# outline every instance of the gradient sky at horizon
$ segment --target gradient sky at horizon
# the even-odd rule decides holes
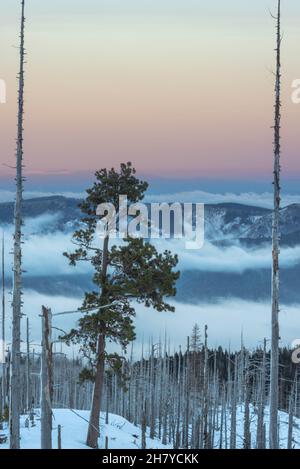
[[[26,45],[28,56],[26,71],[25,159],[27,175],[37,178],[53,177],[91,172],[100,167],[116,165],[130,159],[141,173],[152,177],[238,179],[258,179],[272,175],[272,156],[273,82],[275,26],[268,10],[274,10],[274,0],[210,0],[87,0],[83,1],[57,0],[46,1],[26,0]],[[291,82],[300,76],[298,47],[300,36],[300,1],[286,0],[283,4],[283,151],[283,168],[285,177],[299,178],[300,162],[298,155],[300,139],[299,125],[300,107],[291,102]],[[0,0],[1,13],[0,22],[0,77],[7,82],[7,104],[0,106],[1,145],[0,150],[0,178],[8,178],[14,173],[2,164],[13,165],[16,127],[16,76],[18,65],[18,42],[19,0]]]

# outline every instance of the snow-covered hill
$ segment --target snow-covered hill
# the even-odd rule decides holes
[[[62,425],[62,449],[89,449],[85,444],[89,415],[89,411],[75,411],[59,409],[54,409],[53,434],[53,449],[57,448],[57,429],[58,425]],[[141,429],[128,422],[127,420],[117,415],[109,414],[109,424],[105,425],[105,414],[101,413],[101,429],[100,448],[105,448],[105,437],[108,436],[108,449],[141,449]],[[22,417],[21,424],[21,449],[40,449],[40,423],[38,413],[36,420],[36,426],[27,428],[25,424],[26,417]],[[288,415],[283,412],[279,412],[280,428],[280,445],[281,449],[287,449],[288,423]],[[239,406],[237,410],[237,448],[243,448],[243,439],[244,411],[243,406]],[[300,449],[300,418],[294,418],[293,435],[293,445],[295,449]],[[257,415],[255,409],[251,408],[251,447],[255,449]],[[150,439],[147,434],[147,449],[173,449],[172,444],[165,446],[157,439]],[[228,412],[227,423],[227,438],[223,432],[222,448],[226,448],[226,441],[229,448],[230,436],[230,416]],[[220,426],[217,427],[215,433],[214,443],[215,449],[219,449],[220,445]],[[266,431],[267,441],[268,439],[268,410],[267,408],[265,413]],[[0,449],[8,449],[8,443],[0,445]],[[7,435],[7,429],[0,433]]]
[[[62,409],[54,409],[53,430],[53,449],[57,448],[57,439],[58,441],[57,429],[60,424],[62,428],[62,449],[89,449],[85,444],[85,440],[87,433],[89,415],[89,411],[82,411],[78,410],[74,411]],[[108,449],[141,449],[141,429],[128,422],[127,420],[119,416],[113,414],[109,414],[109,424],[105,425],[105,414],[101,413],[101,429],[100,448],[105,448],[105,437],[108,436]],[[36,426],[32,427],[26,428],[26,417],[22,415],[21,422],[21,449],[40,449],[40,425],[39,414],[37,411],[36,422]],[[159,440],[150,439],[147,434],[146,444],[148,449],[171,448],[162,444]],[[8,443],[0,445],[0,449],[8,449]],[[0,433],[7,435],[7,429]]]

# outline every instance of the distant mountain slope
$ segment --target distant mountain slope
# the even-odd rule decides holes
[[[234,297],[252,300],[264,300],[270,298],[271,278],[271,270],[267,268],[253,268],[242,272],[214,271],[197,270],[192,268],[183,269],[178,285],[177,301],[195,303],[199,301],[212,301],[218,298]],[[206,240],[220,247],[233,245],[237,243],[255,248],[271,243],[272,215],[272,210],[256,207],[230,203],[205,206],[205,222]],[[43,234],[57,232],[67,232],[66,238],[71,238],[71,233],[80,221],[82,215],[78,206],[81,200],[56,196],[24,200],[24,217],[31,220],[24,223],[28,233]],[[29,270],[24,276],[24,287],[52,295],[60,295],[81,297],[84,292],[93,288],[90,277],[75,271],[72,275],[54,274],[38,276]],[[300,205],[295,204],[281,209],[281,222],[282,244],[291,246],[300,245]],[[300,303],[300,292],[298,284],[300,273],[300,263],[281,270],[281,300],[286,303]],[[1,203],[0,208],[0,225],[13,223],[14,203]],[[35,223],[34,218],[44,217],[43,223]],[[11,276],[7,275],[7,285],[11,289]],[[233,257],[232,262],[238,263],[239,259]],[[59,247],[63,253],[63,245]]]
[[[215,242],[223,240],[239,240],[243,243],[247,243],[252,245],[259,244],[270,241],[272,228],[272,211],[265,208],[244,205],[231,203],[223,203],[214,205],[205,205],[205,235],[206,239]],[[49,215],[58,215],[56,224],[49,226],[49,231],[60,230],[64,231],[67,227],[72,228],[73,225],[79,222],[82,216],[79,207],[80,200],[61,196],[52,196],[47,197],[24,200],[23,209],[24,218],[33,218],[48,214]],[[282,243],[291,245],[300,244],[300,204],[294,204],[281,209],[281,225]],[[0,224],[10,224],[13,222],[14,210],[14,205],[11,201],[7,203],[0,203]]]
[[[29,199],[25,199],[23,203],[23,216],[26,218],[32,218],[47,214],[55,214],[60,211],[63,215],[63,218],[68,221],[80,218],[80,210],[78,206],[81,200],[59,196],[48,196],[50,197],[45,197]],[[14,202],[7,202],[5,203],[0,203],[0,223],[12,223],[14,214]]]
[[[205,205],[205,230],[206,238],[210,240],[216,240],[222,238],[240,238],[242,234],[262,220],[265,220],[271,213],[270,209],[231,203],[222,203],[224,204],[209,205]]]

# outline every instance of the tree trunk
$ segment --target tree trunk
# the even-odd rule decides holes
[[[279,402],[278,393],[279,363],[279,259],[280,245],[279,241],[280,231],[280,152],[280,125],[281,115],[280,113],[281,103],[280,99],[281,85],[281,25],[280,21],[281,17],[281,5],[280,0],[278,0],[277,29],[276,66],[275,101],[274,147],[274,207],[272,237],[272,255],[273,259],[272,276],[272,328],[271,351],[271,367],[270,390],[270,422],[269,443],[270,449],[276,449],[278,445],[278,406]]]
[[[293,449],[293,437],[294,417],[294,399],[295,387],[293,386],[291,390],[291,392],[289,400],[289,413],[288,430],[288,434],[287,449],[289,450]]]
[[[105,359],[104,355],[105,349],[105,339],[104,335],[100,334],[98,340],[98,347],[97,354],[98,358],[96,370],[96,374],[94,388],[91,413],[90,416],[87,440],[86,445],[92,448],[98,448],[98,439],[100,435],[100,419],[101,403],[103,386],[104,376]]]
[[[146,448],[146,432],[147,426],[146,409],[145,411],[146,403],[143,407],[142,415],[141,432],[141,449],[145,450]]]
[[[6,312],[5,309],[5,261],[4,257],[5,253],[4,242],[4,236],[3,234],[2,243],[2,328],[1,333],[2,331],[1,338],[2,342],[1,347],[1,354],[3,362],[2,365],[2,374],[1,389],[2,395],[1,404],[2,414],[4,411],[4,409],[7,402],[6,399],[6,368],[5,351],[6,353],[5,346],[5,338],[6,340],[5,331]]]
[[[97,348],[97,358],[96,373],[93,394],[92,405],[87,438],[87,446],[94,448],[98,448],[98,439],[100,435],[100,427],[99,422],[100,418],[102,394],[104,382],[105,360],[105,338],[104,331],[105,327],[104,323],[102,329],[103,332],[99,334]],[[102,262],[102,270],[101,274],[102,278],[102,285],[105,285],[106,278],[107,274],[108,260],[109,234],[104,239],[103,243]],[[104,297],[105,293],[102,288],[100,295]],[[106,304],[105,297],[104,299],[104,304]]]
[[[11,380],[10,391],[11,389],[10,416],[10,449],[20,449],[20,372],[20,355],[21,333],[21,312],[22,302],[21,298],[22,280],[22,253],[21,249],[22,227],[22,209],[23,187],[22,165],[23,155],[23,126],[24,104],[24,60],[25,52],[24,48],[25,8],[25,0],[21,0],[22,11],[21,15],[20,54],[19,87],[18,98],[18,127],[16,161],[16,189],[15,212],[14,250],[13,281],[13,289],[12,312],[13,319],[12,324],[12,357]]]
[[[249,364],[249,359],[247,355],[246,359],[246,363],[245,384],[245,402],[244,423],[244,433],[243,448],[247,450],[247,449],[251,449],[251,443],[250,422],[250,399],[251,395],[250,388]]]
[[[26,343],[27,347],[26,360],[26,410],[29,412],[31,409],[31,390],[30,369],[30,349],[29,328],[29,320],[27,317],[26,326]]]
[[[235,359],[235,366],[234,379],[234,383],[232,395],[231,408],[231,419],[230,440],[230,449],[237,449],[236,446],[236,436],[237,414],[237,396],[238,374],[238,369],[237,364],[238,360],[238,356],[236,354]]]
[[[61,450],[62,448],[61,432],[61,425],[58,425],[58,450]]]
[[[41,366],[41,449],[52,449],[52,394],[53,390],[52,379],[52,355],[51,332],[51,311],[44,307],[42,309],[42,343]]]
[[[264,430],[264,415],[265,407],[266,379],[265,375],[266,375],[265,371],[266,367],[266,339],[264,339],[263,360],[262,358],[261,375],[260,380],[258,409],[257,430],[257,440],[256,445],[257,449],[265,449]]]

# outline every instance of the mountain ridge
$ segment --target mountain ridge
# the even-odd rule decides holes
[[[236,203],[205,204],[205,235],[206,239],[212,242],[229,241],[234,241],[238,240],[244,244],[258,244],[269,243],[271,239],[272,229],[272,211],[271,209]],[[59,195],[53,195],[53,196],[25,199],[23,203],[23,216],[26,222],[26,218],[36,218],[43,215],[56,215],[57,219],[53,225],[48,229],[52,231],[59,230],[64,231],[67,229],[71,230],[79,223],[82,216],[79,206],[81,199],[70,198]],[[300,244],[300,204],[293,204],[281,208],[281,236],[283,245],[295,245]],[[5,202],[0,204],[0,223],[5,225],[13,223],[14,213],[14,202]]]

